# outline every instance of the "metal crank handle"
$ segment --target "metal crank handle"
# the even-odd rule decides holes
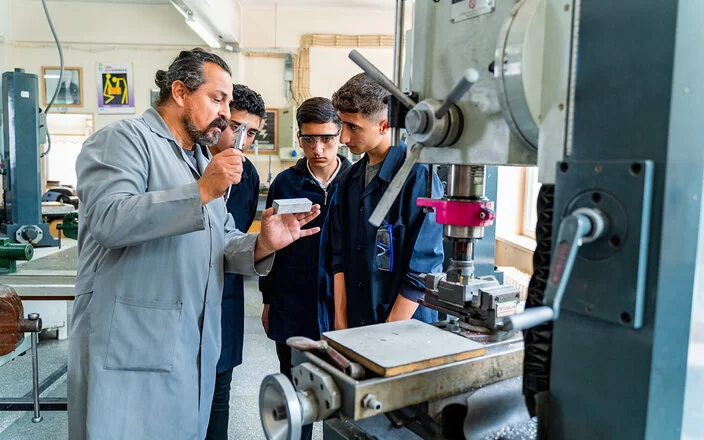
[[[377,68],[368,60],[356,50],[352,50],[349,55],[349,58],[356,64],[369,76],[388,91],[395,97],[405,106],[409,109],[412,109],[416,104],[410,97],[405,94],[389,79]]]
[[[370,217],[369,222],[378,228],[383,222],[388,212],[399,194],[418,159],[423,148],[423,144],[414,144],[411,148],[403,164],[390,183]],[[432,179],[432,175],[428,178]]]

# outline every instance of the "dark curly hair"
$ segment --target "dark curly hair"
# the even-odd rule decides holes
[[[203,65],[208,62],[216,64],[231,75],[231,70],[225,61],[217,55],[206,51],[200,48],[194,48],[193,50],[187,51],[181,51],[174,61],[172,62],[167,71],[162,70],[158,70],[155,77],[155,82],[160,90],[157,107],[162,105],[170,99],[172,91],[172,84],[179,79],[191,92],[199,88],[205,81],[203,69]]]
[[[332,95],[332,103],[336,110],[348,113],[361,113],[366,117],[374,117],[386,113],[389,94],[390,93],[363,72],[354,76],[349,80],[339,89]]]
[[[251,114],[258,116],[263,119],[266,115],[265,104],[260,94],[241,84],[235,84],[233,87],[233,99],[230,103],[230,110],[245,111]]]
[[[341,126],[341,122],[330,99],[322,97],[313,97],[304,101],[296,111],[296,118],[299,129],[299,131],[304,123],[312,123],[323,124],[331,122],[335,123],[340,130]]]

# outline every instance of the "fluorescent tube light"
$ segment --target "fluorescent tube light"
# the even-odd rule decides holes
[[[205,26],[201,23],[191,16],[186,18],[186,22],[191,29],[204,41],[211,47],[216,49],[221,47],[221,43],[211,32],[207,30]]]

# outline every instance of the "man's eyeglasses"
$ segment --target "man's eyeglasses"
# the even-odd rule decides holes
[[[257,135],[259,131],[255,128],[249,127],[247,130],[247,124],[245,123],[239,123],[235,121],[231,121],[230,126],[233,132],[233,133],[237,134],[239,132],[240,126],[244,124],[247,131],[247,136],[252,137],[256,136]]]
[[[340,133],[340,131],[334,134],[327,134],[305,135],[299,131],[299,136],[301,143],[307,146],[312,147],[316,145],[319,140],[324,146],[329,146],[333,143],[334,139],[338,137]]]

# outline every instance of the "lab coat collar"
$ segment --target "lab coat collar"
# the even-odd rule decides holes
[[[159,113],[153,108],[149,108],[143,113],[142,118],[147,124],[154,133],[161,137],[174,142],[178,144],[173,134]]]

